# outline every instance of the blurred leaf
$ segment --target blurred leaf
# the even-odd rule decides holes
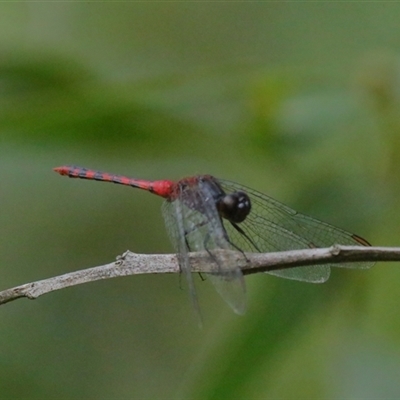
[[[0,125],[2,140],[11,139],[34,143],[50,143],[62,140],[66,143],[101,148],[106,146],[109,153],[129,147],[152,148],[152,154],[165,151],[165,143],[172,150],[177,143],[185,143],[195,136],[193,127],[189,127],[188,123],[160,109],[143,104],[135,94],[134,86],[130,98],[119,95],[116,90],[97,79],[72,62],[54,58],[35,61],[24,59],[4,58],[0,68],[0,81],[4,89],[1,100]],[[161,141],[163,146],[156,146]]]

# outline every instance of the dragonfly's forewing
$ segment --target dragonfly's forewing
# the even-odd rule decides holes
[[[199,310],[188,254],[190,252],[202,251],[207,255],[210,265],[215,272],[207,274],[217,291],[236,313],[243,314],[246,308],[245,285],[244,279],[241,271],[237,264],[237,255],[235,259],[230,252],[223,253],[213,250],[222,249],[233,250],[229,243],[209,188],[207,181],[206,184],[196,183],[181,190],[185,191],[174,199],[165,201],[163,207],[163,213],[170,238],[180,256],[180,267],[186,274],[195,308]],[[239,256],[245,258],[244,253]]]
[[[189,252],[185,239],[185,229],[184,216],[182,208],[182,203],[178,201],[165,201],[162,207],[162,211],[166,227],[171,241],[176,251],[180,269],[184,274],[188,285],[191,301],[199,319],[199,324],[202,325],[202,319],[201,314],[190,265]]]
[[[226,181],[219,181],[226,192],[243,191],[247,193],[251,200],[252,208],[250,213],[245,220],[239,226],[251,240],[250,241],[227,223],[225,225],[231,241],[245,252],[262,252],[281,251],[331,246],[335,244],[369,246],[368,242],[358,236],[326,223],[299,213],[279,202],[259,192],[235,183]],[[326,265],[306,266],[274,271],[270,271],[269,273],[285,278],[318,283],[326,281],[329,277],[331,266],[351,268],[370,268],[374,262],[358,262],[356,263],[349,263]]]

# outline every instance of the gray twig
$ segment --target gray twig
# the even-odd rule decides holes
[[[178,261],[175,254],[159,254],[153,255],[137,254],[127,251],[114,262],[104,265],[77,271],[11,288],[0,292],[0,304],[4,304],[13,300],[23,297],[34,299],[44,294],[64,288],[98,280],[131,275],[143,274],[180,273]],[[342,246],[336,245],[329,248],[318,248],[269,253],[246,253],[246,261],[240,252],[232,252],[230,260],[236,260],[244,275],[281,269],[311,265],[334,264],[365,261],[365,262],[382,261],[400,261],[400,248],[348,246]],[[215,272],[215,268],[209,261],[208,253],[190,253],[192,271],[206,273]],[[218,250],[224,253],[228,250]]]

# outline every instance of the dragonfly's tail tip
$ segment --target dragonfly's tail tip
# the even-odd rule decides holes
[[[63,166],[59,166],[61,167],[57,167],[53,168],[53,171],[58,173],[62,175],[65,175],[66,173],[66,168]]]
[[[83,170],[85,169],[80,167],[69,165],[64,165],[62,166],[61,166],[53,168],[53,171],[58,173],[61,175],[71,176],[71,173],[75,170]]]

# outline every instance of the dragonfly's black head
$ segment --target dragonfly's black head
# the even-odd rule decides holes
[[[247,216],[251,210],[251,202],[249,197],[246,193],[241,191],[237,191],[230,194],[226,194],[219,199],[217,203],[217,208],[221,216],[226,219],[234,223],[239,223],[245,220]]]

